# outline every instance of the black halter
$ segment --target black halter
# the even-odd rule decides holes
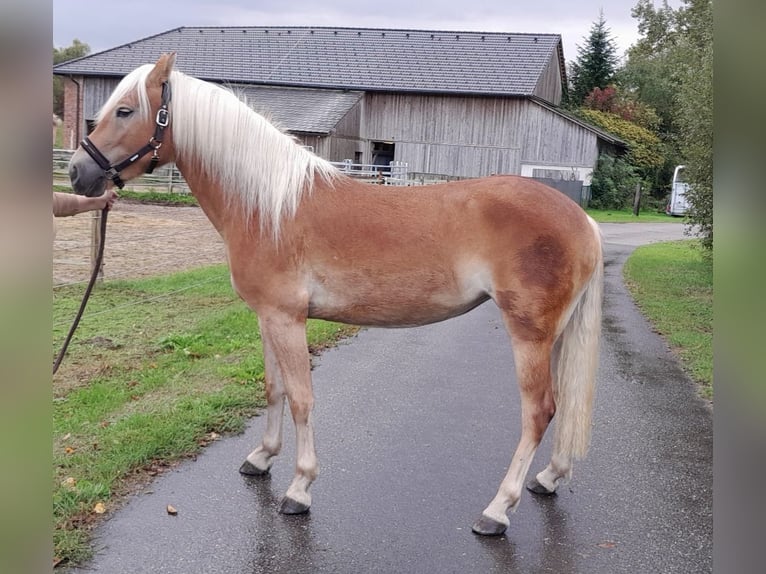
[[[126,159],[116,164],[111,164],[108,159],[104,156],[87,136],[83,139],[80,145],[103,170],[108,178],[120,189],[124,188],[124,183],[118,173],[150,152],[154,152],[145,173],[152,173],[159,162],[158,151],[162,145],[164,129],[170,124],[170,113],[168,108],[171,98],[171,90],[168,82],[163,82],[162,87],[161,106],[157,112],[155,122],[155,133],[143,147]]]

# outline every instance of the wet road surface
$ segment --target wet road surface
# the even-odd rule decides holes
[[[471,525],[496,492],[518,440],[520,415],[511,351],[499,314],[490,302],[452,321],[415,329],[390,330],[370,329],[320,356],[314,371],[316,442],[320,466],[309,515],[283,517],[275,508],[292,477],[294,441],[290,419],[285,420],[285,449],[266,480],[243,477],[236,470],[259,440],[266,417],[253,418],[244,434],[213,443],[199,457],[160,477],[97,530],[95,560],[77,571],[116,574],[163,573],[513,573],[697,573],[712,572],[712,413],[663,343],[637,311],[621,282],[621,266],[636,244],[683,237],[681,225],[662,224],[603,225],[606,247],[606,277],[604,333],[591,451],[586,459],[575,466],[573,479],[552,498],[539,498],[526,491],[505,535],[489,539],[472,534]],[[529,476],[547,465],[552,436],[549,432],[536,456]],[[165,513],[169,503],[179,510],[176,517]]]

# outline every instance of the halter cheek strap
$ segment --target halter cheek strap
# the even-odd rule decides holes
[[[159,162],[158,151],[162,145],[164,131],[170,122],[169,104],[171,99],[171,90],[168,82],[163,82],[162,89],[161,105],[157,112],[155,120],[155,130],[154,134],[145,145],[136,152],[124,160],[116,164],[111,163],[87,136],[79,144],[104,171],[106,176],[121,190],[125,184],[118,174],[123,170],[150,152],[154,152],[145,173],[152,173]]]

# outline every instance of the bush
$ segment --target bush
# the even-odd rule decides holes
[[[591,189],[591,198],[588,206],[595,209],[611,209],[622,210],[632,206],[636,186],[641,180],[631,165],[621,158],[617,158],[607,155],[600,155],[597,167],[592,176]]]
[[[591,109],[581,108],[577,113],[585,120],[617,136],[626,142],[629,148],[628,157],[632,165],[641,170],[644,176],[661,167],[664,163],[663,146],[660,138],[650,131],[634,123],[625,120],[614,114]]]

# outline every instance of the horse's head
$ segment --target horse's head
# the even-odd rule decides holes
[[[153,170],[155,166],[174,161],[174,150],[172,145],[169,107],[171,98],[169,78],[175,61],[175,53],[162,55],[154,66],[144,66],[133,71],[122,80],[99,113],[96,126],[92,133],[83,140],[69,163],[69,173],[74,191],[80,195],[97,196],[103,194],[110,179],[119,188],[126,181]]]

